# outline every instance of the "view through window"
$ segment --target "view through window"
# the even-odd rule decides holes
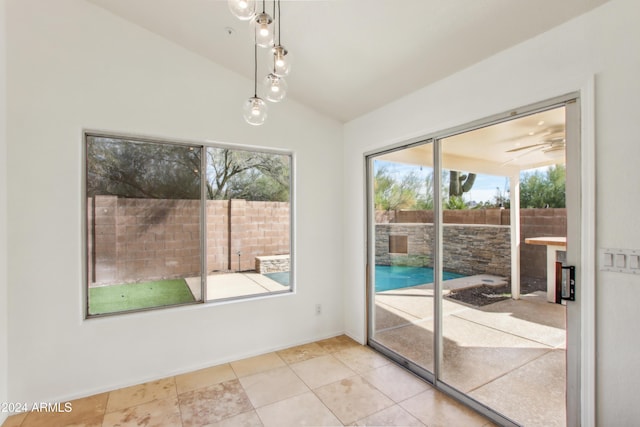
[[[87,315],[92,316],[281,292],[291,291],[291,155],[250,150],[86,134],[86,185]]]

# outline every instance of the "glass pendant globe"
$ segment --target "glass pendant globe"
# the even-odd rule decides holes
[[[259,47],[268,47],[273,46],[274,40],[273,19],[266,13],[262,12],[253,19],[250,24],[250,33],[252,38]]]
[[[263,81],[266,91],[265,97],[268,101],[275,102],[279,102],[285,98],[288,86],[284,79],[272,73],[268,74]]]
[[[231,12],[234,16],[241,20],[246,21],[252,19],[255,15],[255,0],[228,0],[228,5]]]
[[[246,121],[250,124],[256,126],[262,125],[265,121],[267,117],[267,105],[261,98],[257,97],[251,97],[244,103],[243,110],[243,115]]]
[[[291,55],[282,45],[278,45],[273,48],[274,69],[273,73],[278,76],[281,77],[287,76],[290,72],[291,64]]]

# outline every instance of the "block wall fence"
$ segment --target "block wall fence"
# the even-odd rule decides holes
[[[200,274],[200,200],[127,199],[114,196],[97,196],[87,200],[88,273],[90,284],[102,284],[119,283],[147,279],[196,276]],[[285,202],[265,202],[234,199],[230,200],[207,200],[206,207],[207,239],[207,273],[218,271],[239,271],[254,270],[256,256],[281,255],[290,254],[290,219],[289,204]]]
[[[445,270],[466,274],[492,274],[510,277],[510,209],[480,209],[476,210],[443,210],[443,259]],[[433,211],[378,211],[376,215],[376,264],[388,265],[433,266],[432,246],[433,238]],[[525,239],[531,237],[566,236],[566,208],[550,208],[548,209],[520,209],[521,228],[520,267],[522,277],[546,278],[546,250],[545,246],[525,244]],[[399,236],[406,236],[406,253],[390,253],[389,248]]]

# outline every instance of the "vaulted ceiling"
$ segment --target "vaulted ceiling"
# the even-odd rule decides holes
[[[330,117],[346,122],[482,60],[584,13],[609,0],[281,0],[282,44],[291,51],[294,58],[291,75],[287,78],[290,97]],[[235,19],[229,11],[226,0],[86,0],[248,78],[253,79],[253,51],[247,23]],[[259,75],[267,73],[266,57],[262,58]],[[273,9],[273,1],[267,1],[266,6],[268,11]]]

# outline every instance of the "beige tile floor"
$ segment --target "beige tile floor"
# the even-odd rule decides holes
[[[248,426],[442,426],[491,426],[491,422],[445,395],[369,348],[362,346],[344,335],[255,357],[72,401],[72,412],[56,414],[34,412],[11,416],[2,427],[50,427],[69,426],[82,427],[133,426],[137,427]]]

